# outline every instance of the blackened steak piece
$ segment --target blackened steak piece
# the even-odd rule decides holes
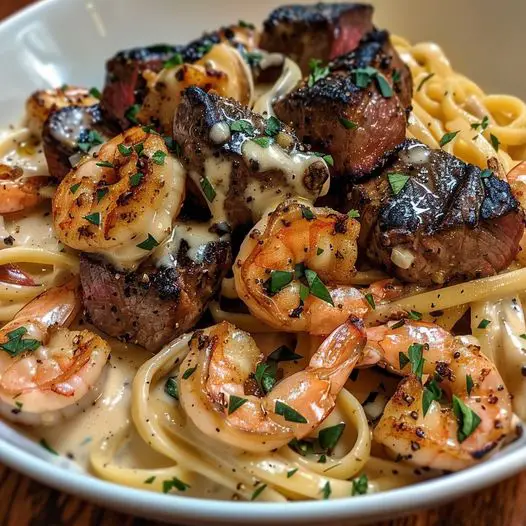
[[[304,75],[309,73],[309,60],[318,59],[325,63],[339,56],[355,49],[364,35],[373,30],[372,18],[373,10],[372,5],[353,3],[321,3],[312,5],[287,5],[275,9],[265,21],[260,46],[263,50],[282,53],[298,63]]]
[[[42,135],[46,159],[51,177],[52,176],[60,180],[72,169],[70,158],[80,151],[79,145],[85,145],[85,151],[92,144],[96,145],[98,141],[105,141],[118,134],[117,130],[105,121],[99,103],[91,106],[68,106],[54,112],[49,116],[44,125]],[[93,141],[93,131],[97,134]],[[90,139],[90,131],[92,134]]]
[[[219,287],[222,279],[231,265],[231,255],[230,242],[221,240],[209,241],[198,247],[192,241],[191,226],[178,225],[177,231],[182,235],[172,253],[169,245],[164,256],[156,263],[150,259],[141,265],[135,272],[127,273],[119,272],[106,263],[87,255],[81,255],[80,273],[85,307],[92,323],[98,328],[110,335],[128,342],[136,343],[152,351],[157,351],[164,345],[193,327],[199,319]],[[190,228],[187,242],[184,232],[186,228]]]
[[[290,129],[276,119],[268,120],[232,99],[224,98],[196,87],[191,87],[184,91],[174,119],[174,138],[181,147],[181,160],[197,188],[201,188],[215,219],[227,221],[232,228],[246,224],[250,225],[257,221],[272,201],[297,196],[314,199],[320,195],[329,176],[327,165],[321,158],[307,152]]]
[[[142,75],[146,70],[157,72],[161,70],[164,63],[176,54],[181,51],[182,47],[161,44],[147,47],[135,48],[119,52],[106,62],[106,78],[101,101],[102,109],[109,119],[113,121],[123,130],[129,128],[134,122],[134,105],[142,102],[146,92],[146,81]]]
[[[367,182],[353,186],[349,207],[360,210],[361,231],[359,245],[371,261],[381,265],[400,280],[427,285],[461,279],[471,279],[492,275],[506,268],[516,257],[524,228],[522,211],[512,194],[508,183],[498,178],[490,170],[481,171],[478,167],[468,164],[441,150],[433,150],[415,140],[407,140],[385,156],[377,174]]]
[[[390,44],[388,34],[382,30],[368,34],[356,50],[333,61],[325,71],[322,67],[316,78],[311,75],[302,82],[298,88],[274,104],[274,110],[279,118],[294,128],[300,140],[312,146],[314,150],[331,154],[335,164],[331,172],[333,177],[363,177],[372,171],[383,154],[404,140],[406,131],[406,117],[410,107],[412,84],[410,73]]]

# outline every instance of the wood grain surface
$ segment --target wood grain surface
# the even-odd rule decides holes
[[[159,526],[159,524],[110,511],[48,488],[5,467],[0,464],[0,526],[114,526]],[[373,526],[526,526],[526,471],[495,486],[436,509],[425,511],[403,518],[377,524]],[[0,19],[33,2],[33,0],[0,0]]]

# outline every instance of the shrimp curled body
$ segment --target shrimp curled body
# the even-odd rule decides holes
[[[357,251],[356,241],[359,231],[359,223],[346,215],[338,213],[328,208],[317,208],[291,200],[284,202],[258,222],[244,241],[233,269],[236,289],[241,299],[246,303],[252,314],[274,328],[295,332],[308,332],[315,335],[327,335],[352,315],[361,318],[368,312],[368,304],[358,289],[347,285],[354,274]],[[325,284],[330,296],[330,301],[322,299],[311,290],[307,297],[301,297],[302,287],[298,276],[298,267],[300,274],[316,276]],[[291,278],[287,285],[276,291],[269,291],[269,282],[276,271],[283,276],[288,273]]]
[[[406,376],[385,408],[384,413],[374,431],[374,439],[395,454],[416,465],[445,470],[459,470],[474,464],[492,451],[496,451],[513,432],[511,403],[510,396],[495,365],[480,350],[472,336],[455,337],[440,327],[430,323],[406,321],[402,326],[392,324],[368,329],[368,339],[365,354],[371,355],[370,347],[380,358],[380,364],[386,366],[396,373]],[[455,410],[455,404],[444,406],[435,398],[426,406],[427,411],[424,416],[424,398],[431,385],[426,382],[426,375],[428,380],[436,383],[447,398],[462,406],[464,415],[461,421]],[[411,372],[411,364],[402,358],[408,354],[408,348],[415,343],[423,346],[422,356],[424,360],[422,371],[424,383]],[[467,437],[459,431],[467,425],[469,429]],[[479,422],[469,428],[471,418]]]
[[[244,394],[258,365],[263,363],[263,355],[250,335],[225,322],[195,333],[190,343],[190,351],[181,366],[179,380],[180,401],[187,415],[200,430],[206,434],[247,451],[263,452],[281,447],[294,438],[300,439],[319,426],[334,408],[336,398],[355,365],[361,357],[366,335],[357,319],[350,319],[335,330],[323,342],[311,358],[308,367],[281,380],[265,395]],[[245,401],[232,412],[232,397]]]
[[[78,281],[74,279],[64,285],[50,289],[33,300],[17,313],[15,317],[0,330],[0,414],[9,420],[27,425],[52,425],[75,414],[93,402],[99,394],[110,351],[108,344],[100,337],[86,330],[72,331],[65,328],[81,309]]]
[[[53,199],[53,216],[56,233],[65,245],[84,252],[104,253],[117,268],[133,270],[149,253],[153,248],[167,239],[172,229],[172,223],[178,214],[184,198],[184,172],[179,162],[169,154],[163,139],[157,134],[149,132],[147,128],[134,127],[104,144],[95,158],[90,158],[71,170],[61,182]]]

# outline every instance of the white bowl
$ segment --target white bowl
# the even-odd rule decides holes
[[[182,43],[206,30],[241,19],[258,22],[281,1],[194,0],[187,2],[167,0],[48,0],[31,7],[0,24],[0,69],[3,79],[0,94],[0,127],[20,120],[26,96],[35,89],[70,83],[89,86],[102,86],[105,59],[120,49],[157,42]],[[57,459],[0,421],[0,461],[45,484],[121,511],[170,522],[194,524],[318,524],[345,520],[357,524],[385,518],[451,500],[512,475],[526,467],[526,438],[522,438],[487,462],[461,472],[413,486],[380,494],[338,500],[279,504],[211,501],[151,493],[104,482],[79,471],[66,459]],[[526,78],[522,70],[522,22],[526,17],[526,3],[509,1],[507,9],[498,8],[492,0],[440,0],[400,0],[391,3],[385,0],[377,5],[376,24],[414,40],[436,40],[445,48],[457,67],[490,91],[498,90],[526,96]]]

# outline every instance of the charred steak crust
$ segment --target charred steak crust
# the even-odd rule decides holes
[[[133,123],[129,118],[129,109],[135,104],[140,104],[144,98],[146,91],[146,82],[142,75],[147,69],[156,72],[161,70],[164,63],[176,53],[181,52],[182,47],[160,44],[147,47],[135,48],[119,52],[106,62],[106,78],[101,101],[101,106],[107,118],[114,122],[123,130],[129,128]]]
[[[312,83],[308,78],[295,90],[274,104],[274,109],[279,118],[293,127],[300,139],[316,150],[331,154],[335,164],[330,174],[336,179],[343,176],[357,178],[366,176],[374,169],[382,155],[404,140],[406,131],[406,119],[412,94],[412,82],[407,67],[403,65],[389,42],[388,34],[383,31],[376,31],[367,36],[356,50],[340,57],[329,64],[328,75]],[[388,81],[394,92],[391,96],[384,96],[376,83],[372,81],[365,87],[359,87],[356,82],[356,69],[373,68]]]
[[[117,134],[118,130],[110,125],[104,118],[100,105],[96,104],[91,106],[71,106],[65,107],[50,114],[43,127],[43,137],[44,152],[49,169],[50,175],[60,180],[72,169],[70,157],[79,151],[78,143],[89,142],[89,131],[96,131],[103,138],[109,139]]]
[[[86,254],[81,255],[80,273],[85,307],[90,321],[98,328],[110,335],[124,341],[138,344],[152,351],[157,351],[164,345],[194,326],[219,288],[221,281],[231,264],[231,252],[230,243],[226,241],[219,241],[208,244],[199,263],[188,257],[188,244],[182,240],[177,254],[175,266],[163,266],[157,267],[150,261],[145,262],[135,272],[127,273],[118,272],[112,266]]]
[[[248,161],[242,153],[242,148],[245,142],[253,137],[241,131],[232,131],[227,141],[219,144],[212,142],[210,135],[212,127],[218,123],[231,123],[242,120],[247,121],[252,125],[255,135],[264,137],[267,120],[261,115],[253,112],[233,99],[226,99],[212,93],[207,93],[198,87],[192,87],[185,90],[174,120],[174,138],[181,147],[181,160],[189,173],[201,176],[205,175],[205,162],[211,158],[231,162],[230,180],[224,204],[225,218],[232,228],[252,224],[254,219],[251,208],[255,200],[263,198],[247,196],[248,183],[254,183],[260,192],[274,192],[284,199],[293,196],[293,189],[289,184],[281,168],[272,168],[262,172],[257,161]],[[315,162],[309,165],[303,176],[303,183],[307,191],[315,197],[320,193],[329,173],[323,162]],[[283,125],[281,132],[288,144],[286,146],[288,152],[304,152],[304,148],[290,128]]]
[[[319,59],[326,62],[340,55],[355,49],[363,36],[373,29],[372,19],[373,7],[367,4],[349,3],[321,3],[313,5],[288,5],[276,8],[264,22],[264,29],[261,39],[261,48],[271,52],[277,52],[285,54],[297,62],[304,74],[308,73],[310,59]]]
[[[418,141],[406,140],[386,155],[371,179],[364,183],[356,185],[351,190],[350,207],[360,210],[362,227],[359,244],[370,260],[382,266],[401,280],[423,284],[442,283],[452,280],[477,278],[494,274],[506,268],[516,256],[524,229],[523,212],[512,194],[508,183],[441,150],[432,150]],[[414,258],[409,268],[402,268],[393,263],[391,257],[394,247],[410,251]],[[389,179],[408,176],[403,188],[395,195]]]

